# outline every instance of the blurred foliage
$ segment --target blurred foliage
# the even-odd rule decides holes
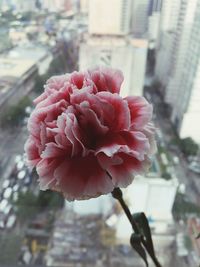
[[[184,238],[184,242],[186,247],[190,252],[193,248],[192,242],[189,236],[185,235]]]
[[[51,210],[56,210],[63,207],[64,203],[64,199],[62,195],[58,193],[49,190],[45,191],[40,191],[38,195],[34,194],[32,191],[28,191],[25,193],[20,192],[18,199],[14,204],[17,214],[21,220],[22,221],[29,220],[35,216],[40,212],[42,212],[46,210],[50,211]]]
[[[40,209],[53,209],[62,208],[64,204],[64,200],[63,196],[59,193],[48,190],[46,191],[40,191],[37,200],[37,205],[38,205]]]
[[[14,203],[16,210],[17,214],[22,222],[28,220],[26,219],[31,219],[37,214],[38,210],[37,201],[37,197],[33,192],[29,191],[28,191],[25,193],[20,192],[19,195],[18,200],[15,202]]]
[[[6,10],[8,11],[3,11],[5,12],[1,13],[1,19],[5,19],[9,22],[15,20],[16,20],[16,15],[11,11],[13,10]]]
[[[164,178],[166,180],[170,180],[172,178],[170,174],[171,173],[169,173],[166,171],[162,173],[162,178]]]
[[[188,137],[188,138],[181,139],[180,142],[180,147],[183,153],[187,155],[188,156],[192,155],[196,155],[198,151],[198,146],[194,141],[192,138]]]
[[[37,74],[37,76],[35,80],[35,92],[38,94],[42,93],[44,89],[43,88],[44,85],[48,79],[52,76],[64,73],[66,69],[65,63],[63,58],[61,54],[59,54],[59,56],[53,59],[49,66],[48,71],[43,75],[41,75]]]
[[[187,156],[196,155],[198,151],[198,146],[193,139],[189,137],[188,138],[180,139],[177,135],[171,142],[172,145],[178,145],[182,152]]]
[[[189,215],[194,214],[198,216],[200,216],[200,207],[194,203],[193,203],[186,199],[185,195],[181,193],[177,193],[173,207],[172,212],[176,220],[185,220],[187,219]]]
[[[5,110],[4,114],[2,114],[0,121],[0,123],[1,125],[6,127],[7,126],[17,126],[22,120],[25,116],[25,109],[26,107],[31,105],[31,101],[29,97],[27,96],[26,96],[20,100],[16,105],[10,106]]]
[[[170,180],[172,178],[171,175],[167,170],[167,165],[164,164],[161,157],[159,156],[162,154],[163,154],[168,158],[166,159],[170,162],[168,163],[171,164],[172,160],[170,153],[169,153],[167,149],[166,151],[166,148],[160,145],[158,145],[159,162],[159,165],[161,173],[162,178],[164,178],[166,180]]]
[[[24,232],[22,228],[23,227],[20,227],[20,231],[16,232],[10,231],[6,231],[6,233],[1,232],[0,245],[0,252],[1,250],[0,257],[0,262],[2,267],[5,266],[18,266],[18,264],[17,263],[21,248],[21,244],[23,237]]]

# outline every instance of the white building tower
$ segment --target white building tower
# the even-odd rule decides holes
[[[90,0],[89,5],[89,35],[86,35],[80,45],[79,62],[79,69],[82,70],[102,65],[120,69],[123,71],[125,78],[121,94],[125,96],[129,94],[142,95],[145,75],[147,51],[148,47],[148,41],[143,38],[134,38],[132,34],[132,22],[133,0]]]

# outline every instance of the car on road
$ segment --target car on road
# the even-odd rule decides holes
[[[0,212],[3,212],[4,210],[9,204],[7,199],[4,199],[0,201]]]
[[[10,180],[6,179],[6,181],[5,179],[2,185],[2,188],[5,189],[10,185]]]
[[[15,184],[13,187],[13,192],[17,192],[18,191],[20,186],[18,185],[20,184]]]
[[[17,164],[17,170],[22,170],[25,165],[24,161],[20,160]]]
[[[14,192],[12,198],[15,203],[17,201],[19,197],[19,193],[18,192]]]
[[[24,185],[30,185],[31,183],[31,177],[29,175],[25,177],[24,181]]]
[[[180,162],[178,157],[177,156],[173,156],[172,160],[173,158],[173,163],[176,165],[180,164],[178,163]]]
[[[15,156],[15,163],[17,163],[21,161],[22,160],[22,156],[19,154]]]
[[[8,217],[5,227],[9,229],[13,228],[16,223],[16,218],[17,220],[16,215],[13,214],[9,217]]]
[[[189,168],[188,166],[189,170],[190,170],[194,172],[195,173],[200,174],[200,163],[195,161],[193,161],[190,165],[189,163]]]
[[[7,187],[9,188],[6,188],[3,194],[3,196],[5,199],[9,199],[11,196],[13,192],[11,187]]]
[[[0,212],[0,229],[4,229],[5,227],[6,220],[6,216],[4,214]]]
[[[24,179],[26,175],[26,171],[24,170],[23,170],[19,171],[19,173],[17,174],[17,178],[20,180]]]

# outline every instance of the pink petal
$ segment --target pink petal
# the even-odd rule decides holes
[[[96,156],[97,154],[102,152],[108,156],[108,157],[112,157],[114,155],[119,152],[123,152],[129,154],[130,154],[135,157],[139,160],[144,160],[144,156],[149,152],[149,142],[145,135],[143,133],[139,132],[135,132],[121,131],[123,132],[115,133],[110,133],[106,135],[102,138],[98,144],[98,147],[96,151]]]
[[[75,84],[78,89],[81,89],[83,86],[84,79],[85,77],[84,73],[75,71],[75,72],[72,73],[70,79],[71,82]]]
[[[106,169],[112,178],[112,181],[115,187],[127,187],[132,181],[135,175],[140,174],[142,174],[149,169],[150,164],[148,158],[143,161],[141,161],[137,160],[134,156],[123,153],[119,153],[114,156],[114,161],[108,157],[104,154],[98,155],[98,159],[102,167],[105,163],[106,165]],[[114,162],[115,164],[112,163]]]
[[[106,173],[102,169],[98,163],[95,157],[91,155],[87,155],[89,156],[77,158],[73,158],[66,160],[56,169],[55,174],[56,179],[59,181],[59,185],[61,189],[65,194],[66,198],[71,200],[74,199],[78,199],[87,198],[88,196],[93,197],[97,196],[100,194],[105,194],[112,191],[113,185],[110,179]]]
[[[122,72],[118,70],[114,70],[110,68],[102,67],[100,68],[89,71],[90,74],[92,79],[94,82],[99,92],[103,91],[107,91],[112,93],[116,93],[119,94],[121,85],[124,79],[123,76]]]
[[[60,161],[56,159],[42,159],[37,165],[36,170],[39,176],[39,181],[40,189],[43,190],[51,189],[52,187],[56,186],[57,182],[54,176],[55,169],[57,168],[60,163]]]
[[[124,98],[127,102],[130,110],[131,118],[131,130],[143,128],[151,119],[152,117],[152,109],[153,111],[152,105],[151,105],[142,97],[138,97],[131,96]]]
[[[149,154],[152,155],[156,153],[157,151],[157,146],[155,138],[155,128],[153,124],[152,123],[148,123],[142,130],[143,134],[146,134],[144,135],[148,138],[150,146],[149,150]]]
[[[47,143],[45,148],[41,155],[41,158],[52,158],[65,157],[70,155],[68,154],[67,156],[67,151],[62,149],[57,145],[55,143],[51,142],[52,143]]]
[[[27,160],[28,160],[27,162],[30,167],[35,167],[40,160],[40,157],[37,145],[36,144],[36,143],[32,137],[30,136],[26,142],[24,147],[26,155],[27,155]]]
[[[111,130],[116,131],[120,131],[124,130],[129,129],[130,125],[130,113],[128,105],[126,101],[122,99],[119,95],[115,94],[112,94],[108,92],[101,92],[96,94],[102,102],[104,102],[108,104],[112,107],[114,111],[114,115],[113,118],[108,117],[108,119],[106,115],[108,114],[104,114],[105,125],[108,125],[110,129]]]

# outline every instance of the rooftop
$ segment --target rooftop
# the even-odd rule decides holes
[[[18,58],[12,58],[4,57],[0,57],[0,79],[7,77],[14,77],[19,78],[25,74],[35,63],[34,60]]]

